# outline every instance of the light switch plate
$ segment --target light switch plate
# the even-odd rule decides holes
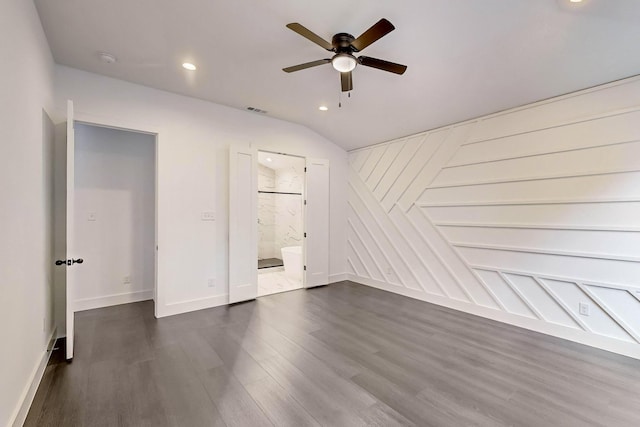
[[[201,220],[204,221],[214,221],[215,219],[215,212],[207,211],[201,213]]]

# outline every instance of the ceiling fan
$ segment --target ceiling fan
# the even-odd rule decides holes
[[[355,57],[354,53],[359,52],[395,29],[389,21],[383,18],[373,25],[357,38],[347,33],[338,33],[333,36],[331,44],[299,23],[291,23],[285,26],[328,51],[335,53],[334,57],[301,64],[282,69],[288,73],[297,71],[329,63],[341,74],[341,85],[343,93],[353,90],[352,71],[358,64],[401,75],[406,71],[407,66],[375,58],[364,56]]]

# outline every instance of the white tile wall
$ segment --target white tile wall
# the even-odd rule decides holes
[[[290,246],[299,246],[303,244],[303,196],[291,194],[273,194],[259,193],[258,215],[259,221],[258,229],[259,235],[259,242],[258,255],[260,259],[267,258],[281,258],[280,248]],[[304,173],[305,161],[301,158],[286,156],[288,166],[275,170],[262,165],[258,169],[258,188],[262,191],[274,191],[290,193],[304,193]]]

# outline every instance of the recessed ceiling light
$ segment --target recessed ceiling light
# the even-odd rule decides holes
[[[266,160],[268,162],[272,162],[272,159],[269,157],[267,157]]]
[[[98,56],[104,63],[111,64],[116,62],[117,60],[117,58],[113,55],[109,53],[105,52],[99,52]]]
[[[194,71],[196,70],[196,66],[194,64],[187,62],[186,62],[182,64],[182,67],[190,71]]]
[[[575,3],[579,3],[583,1],[581,0],[570,0],[570,2]]]
[[[321,111],[328,111],[328,107],[323,105],[324,106],[320,106],[319,109]]]

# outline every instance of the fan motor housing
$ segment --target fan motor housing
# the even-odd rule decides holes
[[[356,51],[354,47],[350,45],[356,39],[353,35],[346,33],[338,33],[333,36],[332,40],[332,44],[334,47],[334,51],[338,53],[350,53]]]

